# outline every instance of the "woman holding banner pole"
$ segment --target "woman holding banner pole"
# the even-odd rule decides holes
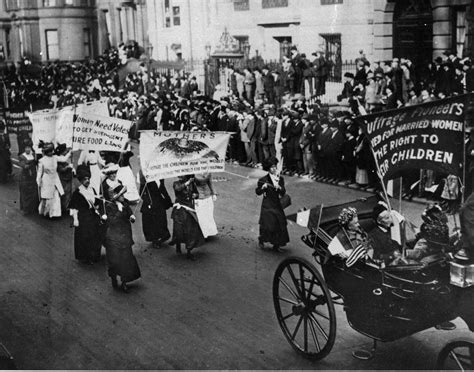
[[[90,167],[89,168],[91,173],[90,184],[97,194],[101,193],[100,192],[100,188],[102,180],[102,175],[100,167],[104,167],[105,163],[100,155],[97,151],[91,150],[82,150],[78,161],[78,165],[84,164]]]
[[[191,252],[194,248],[202,244],[204,240],[198,221],[197,215],[194,206],[194,199],[198,197],[197,190],[194,181],[194,176],[190,175],[179,176],[177,181],[173,182],[173,187],[176,197],[171,216],[174,222],[173,227],[173,240],[176,245],[176,250],[177,254],[181,254],[181,243],[184,243],[187,251],[187,258],[195,261],[195,257]]]

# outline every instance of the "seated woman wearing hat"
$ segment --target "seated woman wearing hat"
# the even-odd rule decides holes
[[[104,172],[108,178],[103,183],[103,191],[106,201],[105,205],[107,220],[107,227],[104,242],[108,267],[108,273],[111,278],[113,288],[118,288],[118,276],[121,282],[120,287],[124,292],[128,292],[128,288],[127,283],[140,278],[141,274],[137,261],[133,254],[132,247],[134,243],[132,235],[131,223],[135,222],[135,218],[130,207],[124,197],[126,189],[116,178],[118,167],[115,163],[106,167]]]
[[[265,241],[273,244],[273,250],[279,251],[281,246],[286,245],[289,241],[289,237],[286,218],[281,204],[280,199],[286,192],[283,178],[278,173],[277,165],[278,161],[275,157],[271,157],[263,161],[263,169],[269,173],[258,180],[256,191],[257,195],[264,195],[260,213],[259,224],[260,228],[258,242],[259,248],[263,249]]]
[[[91,173],[88,166],[84,165],[78,165],[76,172],[76,176],[80,183],[79,187],[73,192],[68,207],[73,220],[74,232],[74,246],[75,258],[80,261],[87,264],[91,264],[100,260],[103,234],[103,229],[101,223],[101,216],[103,213],[103,203],[101,203],[94,189],[91,185]],[[102,213],[98,212],[101,206]]]

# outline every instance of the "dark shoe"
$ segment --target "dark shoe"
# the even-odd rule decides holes
[[[176,253],[178,254],[182,254],[181,245],[180,243],[176,243]]]
[[[186,256],[187,259],[194,261],[196,260],[196,258],[191,252],[191,250],[188,250]]]
[[[116,277],[111,277],[112,286],[115,290],[116,289],[118,288],[118,284],[117,279]]]
[[[272,250],[276,252],[283,252],[283,251],[280,247],[279,245],[273,245]]]
[[[456,325],[453,323],[449,321],[438,324],[438,325],[435,326],[436,329],[443,330],[452,330],[456,329]]]
[[[128,293],[129,292],[129,288],[125,282],[122,282],[121,287],[120,285],[120,289],[125,293]]]

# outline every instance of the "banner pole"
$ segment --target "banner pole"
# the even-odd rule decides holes
[[[369,146],[374,159],[375,164],[377,172],[377,175],[379,178],[387,205],[388,207],[388,209],[391,213],[392,208],[391,207],[389,198],[385,184],[382,176],[380,170],[376,157],[375,153],[372,146],[369,141]]]
[[[466,121],[464,117],[463,126],[463,154],[462,175],[462,180],[463,184],[461,190],[461,204],[464,204],[465,195],[466,177],[466,126]]]
[[[400,177],[399,194],[399,213],[402,214],[402,201],[403,185],[403,177]]]

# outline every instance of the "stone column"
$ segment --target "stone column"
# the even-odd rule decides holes
[[[388,60],[393,57],[393,20],[395,3],[388,3],[387,0],[374,0],[374,25],[373,29],[374,34],[373,47],[374,59],[375,61]]]
[[[443,52],[452,48],[452,25],[450,15],[450,0],[431,0],[432,9],[433,13],[433,58],[440,56]]]

